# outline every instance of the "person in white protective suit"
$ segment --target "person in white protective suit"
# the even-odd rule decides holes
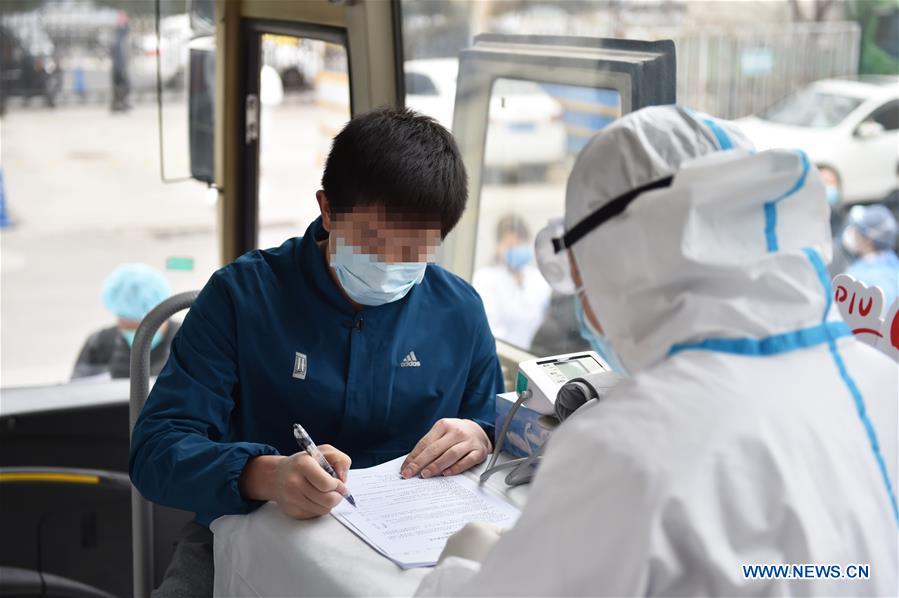
[[[470,525],[450,539],[440,564],[422,581],[418,595],[634,596],[897,595],[896,425],[899,372],[894,361],[853,338],[833,306],[825,266],[832,252],[825,188],[817,171],[802,152],[776,150],[756,153],[734,125],[670,106],[646,108],[623,117],[598,134],[579,155],[568,183],[563,235],[555,241],[557,258],[568,259],[591,327],[606,337],[631,375],[606,396],[583,407],[554,432],[518,523],[501,535],[485,525]],[[790,566],[762,572],[755,565]]]

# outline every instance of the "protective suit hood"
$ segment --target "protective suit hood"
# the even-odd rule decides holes
[[[572,246],[587,298],[606,335],[631,373],[656,363],[685,345],[713,340],[760,339],[821,324],[827,301],[820,265],[831,260],[831,240],[823,181],[803,153],[777,150],[754,154],[750,145],[732,124],[696,115],[681,108],[670,106],[642,109],[615,122],[589,143],[578,157],[569,180],[566,198],[566,231],[618,195],[674,174],[670,187],[646,192],[631,203],[624,212],[596,228]],[[815,252],[817,260],[810,259],[807,249]]]
[[[516,527],[504,533],[479,564],[457,556],[443,561],[423,582],[416,595],[516,596],[896,596],[897,578],[896,528],[899,512],[893,489],[897,474],[897,370],[893,360],[857,340],[843,321],[828,322],[830,289],[824,264],[831,252],[824,184],[803,154],[784,150],[753,154],[727,124],[711,122],[718,135],[689,113],[668,107],[642,110],[610,126],[580,155],[571,178],[562,244],[574,252],[588,301],[631,375],[604,397],[581,408],[554,431]],[[777,563],[870,563],[872,574],[865,580],[843,576],[755,576],[746,566]],[[638,187],[674,175],[670,186],[646,192],[577,240],[589,226],[575,227],[587,214]],[[615,212],[606,207],[590,225]]]

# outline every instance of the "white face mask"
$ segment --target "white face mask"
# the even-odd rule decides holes
[[[378,306],[401,299],[417,284],[421,282],[425,273],[427,262],[383,263],[376,256],[359,252],[334,233],[329,238],[330,266],[334,269],[341,286],[350,298],[357,303],[370,306]]]

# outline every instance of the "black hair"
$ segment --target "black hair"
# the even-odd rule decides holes
[[[457,146],[451,133],[433,119],[405,109],[380,108],[354,117],[334,139],[326,162],[321,186],[334,213],[349,212],[354,206],[382,205],[388,213],[411,215],[424,221],[438,223],[444,238],[459,221],[467,202],[467,175]]]

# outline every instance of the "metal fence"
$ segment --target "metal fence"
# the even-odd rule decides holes
[[[794,23],[755,29],[701,30],[671,33],[650,25],[636,25],[613,33],[607,20],[568,17],[551,22],[515,23],[526,31],[574,35],[617,35],[645,39],[673,38],[677,48],[679,102],[724,118],[735,118],[760,111],[805,84],[821,78],[856,75],[860,49],[860,27],[853,22]],[[71,2],[62,11],[49,4],[44,9],[1,17],[4,25],[21,35],[46,35],[53,41],[55,59],[63,74],[59,100],[107,100],[111,89],[111,45],[118,12],[109,8],[98,8],[89,3]],[[156,76],[155,20],[150,14],[130,19],[129,54],[131,89],[136,96],[154,97]],[[470,24],[464,19],[431,19],[424,28],[428,35],[416,35],[415,26],[406,32],[406,55],[417,58],[455,54],[469,36]],[[187,43],[190,33],[186,15],[162,15],[163,78],[168,86],[177,88],[183,81]],[[490,30],[505,30],[508,26],[499,21],[489,23]]]
[[[824,22],[818,23],[792,24],[755,30],[688,33],[674,38],[677,50],[678,74],[678,102],[723,118],[736,118],[760,111],[802,86],[822,78],[857,75],[860,46],[860,28],[855,22]]]
[[[579,14],[568,14],[560,10],[555,14],[508,13],[489,19],[482,29],[497,32],[644,39],[673,39],[676,43],[678,70],[678,102],[724,118],[736,118],[760,111],[806,84],[822,78],[852,76],[858,73],[861,36],[859,24],[849,21],[835,21],[754,25],[747,27],[717,28],[692,24],[686,4],[670,3],[649,4],[612,4]],[[472,32],[482,30],[468,20],[432,18],[406,23],[405,49],[407,57],[423,58],[455,55]],[[734,10],[747,11],[751,3],[735,3]],[[751,23],[751,13],[742,16]]]

